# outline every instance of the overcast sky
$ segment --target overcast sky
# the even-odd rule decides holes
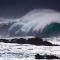
[[[53,9],[59,11],[60,11],[60,0],[0,0],[0,17],[9,18],[17,18],[22,16],[28,12],[33,9],[41,8],[45,9],[43,8],[48,9]]]

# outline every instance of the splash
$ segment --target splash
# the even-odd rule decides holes
[[[33,35],[31,36],[35,35],[37,36],[38,34],[40,37],[40,33],[41,34],[43,30],[46,26],[47,25],[54,22],[60,23],[60,12],[54,11],[55,10],[45,9],[35,9],[29,12],[24,16],[18,19],[18,21],[12,25],[11,26],[8,31],[9,31],[11,37],[12,36],[22,36]]]

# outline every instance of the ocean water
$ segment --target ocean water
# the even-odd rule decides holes
[[[0,38],[7,39],[6,37],[8,37],[8,39],[10,42],[12,38],[10,37],[15,37],[15,39],[18,35],[20,39],[20,36],[26,36],[26,38],[24,39],[32,38],[27,36],[32,36],[37,37],[35,36],[42,37],[44,41],[45,40],[46,40],[50,42],[53,44],[55,44],[60,45],[60,12],[54,11],[56,10],[46,9],[35,9],[31,11],[30,11],[25,15],[20,18],[14,19],[6,19],[0,18]],[[6,43],[0,42],[0,60],[35,60],[35,56],[38,52],[40,55],[54,55],[58,57],[60,57],[60,47],[58,46],[45,46],[41,45],[43,46],[39,46],[28,44],[20,44],[10,43]],[[46,36],[46,39],[45,38]],[[49,37],[51,38],[48,38]]]
[[[39,46],[27,44],[18,44],[12,43],[14,44],[10,43],[6,43],[0,42],[0,60],[35,60],[35,56],[38,52],[40,55],[53,55],[59,57],[60,57],[60,52],[59,54],[60,50],[60,47],[58,46]],[[46,60],[47,60],[47,59],[46,58]]]

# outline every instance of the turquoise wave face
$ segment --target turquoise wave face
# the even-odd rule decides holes
[[[56,36],[60,35],[60,23],[50,23],[52,24],[48,24],[43,30],[41,34],[42,37],[49,37]]]

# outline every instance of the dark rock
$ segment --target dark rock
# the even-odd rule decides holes
[[[43,39],[39,38],[30,38],[27,40],[23,38],[16,38],[14,39],[13,39],[10,41],[6,39],[0,39],[0,42],[10,43],[14,43],[23,44],[28,44],[39,45],[52,46],[59,46],[55,44],[53,44],[47,41],[43,41]]]
[[[35,59],[60,59],[60,58],[53,55],[42,55],[36,54],[35,57]]]
[[[15,43],[24,44],[26,43],[26,40],[23,38],[19,38],[21,39],[13,39],[12,38],[11,43]]]
[[[59,57],[52,55],[46,55],[45,57],[48,59],[59,59]]]
[[[27,40],[27,43],[30,44],[38,45],[42,45],[43,44],[43,40],[39,38],[31,38]]]
[[[36,54],[35,57],[35,59],[43,59],[43,56],[42,56],[38,54]]]
[[[43,41],[43,44],[47,46],[53,46],[53,44],[47,41]]]
[[[44,45],[49,46],[59,46],[57,44],[53,44],[47,41],[44,41]]]
[[[0,43],[1,42],[9,43],[9,40],[5,39],[0,39]]]
[[[47,41],[43,41],[43,39],[39,38],[31,38],[27,40],[27,42],[28,44],[39,45],[51,46],[58,46],[56,45],[55,45]]]
[[[9,42],[12,43],[18,43],[16,42],[17,40],[17,39],[13,39]]]

